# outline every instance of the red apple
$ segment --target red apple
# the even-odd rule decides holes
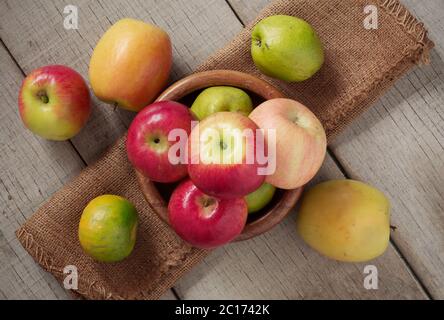
[[[193,183],[204,192],[209,195],[224,199],[240,198],[258,189],[264,181],[265,177],[259,173],[260,166],[256,157],[256,138],[259,134],[257,125],[247,117],[239,113],[229,112],[219,112],[209,116],[199,123],[192,131],[188,143],[188,172]]]
[[[296,101],[289,99],[278,98],[266,101],[254,109],[249,116],[260,128],[265,130],[266,141],[269,136],[268,129],[275,129],[276,139],[276,155],[275,153],[276,169],[274,174],[268,175],[266,179],[267,182],[279,188],[286,189],[294,189],[302,186],[312,179],[321,166],[325,157],[327,144],[325,132],[321,123],[318,119],[307,107]]]
[[[184,150],[186,150],[186,143],[188,135],[190,134],[193,118],[187,107],[179,103],[171,101],[163,101],[151,104],[138,113],[129,127],[126,144],[128,157],[131,162],[138,170],[152,181],[166,183],[174,182],[179,180],[187,175],[186,159],[185,154],[179,155],[185,159],[180,163],[174,163],[169,156],[169,150],[177,141],[177,136],[174,141],[169,141],[168,137],[171,131],[175,129],[183,132],[185,134],[180,138],[185,139],[184,144]]]
[[[89,117],[91,110],[89,90],[84,80],[80,74],[68,67],[60,65],[49,65],[32,71],[24,80],[21,87],[19,95],[19,111],[22,119],[26,127],[34,133],[46,139],[59,141],[69,139],[76,135],[83,127]]]
[[[248,213],[246,201],[242,198],[226,200],[221,199],[207,195],[194,185],[191,180],[187,180],[179,185],[173,193],[170,199],[168,207],[170,224],[180,237],[192,245],[200,248],[209,249],[228,243],[239,235],[242,231],[246,223]]]

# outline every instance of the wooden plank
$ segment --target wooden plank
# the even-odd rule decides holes
[[[442,36],[444,32],[444,5],[443,1],[439,0],[429,0],[426,5],[421,5],[421,3],[416,0],[402,0],[403,3],[408,7],[410,11],[422,21],[423,21],[428,28],[429,33],[430,37],[434,40],[435,44],[435,48],[439,53],[441,57],[444,55],[444,41],[442,40]]]
[[[1,263],[0,272],[0,296],[9,299],[33,298],[48,299],[64,298],[69,297],[53,278],[37,266],[32,259],[19,243],[14,232],[40,204],[67,181],[81,170],[83,163],[69,142],[61,143],[53,143],[42,140],[24,129],[18,114],[17,100],[18,90],[24,77],[4,48],[0,44],[0,103],[2,112],[0,119],[0,161],[1,165],[0,184],[0,259]]]
[[[344,133],[333,146],[333,150],[352,177],[368,181],[386,192],[392,200],[392,223],[398,228],[393,234],[393,239],[420,279],[428,289],[434,298],[444,299],[444,253],[442,249],[444,245],[444,191],[442,181],[444,177],[444,42],[442,36],[444,29],[444,4],[439,0],[425,2],[405,1],[406,5],[426,24],[430,31],[430,35],[437,47],[431,52],[431,66],[416,68],[405,77],[368,112]]]
[[[227,0],[241,21],[245,26],[249,22],[256,16],[258,12],[268,4],[269,4],[270,0],[255,0],[251,1],[247,0]]]
[[[175,287],[179,295],[187,299],[337,299],[423,299],[427,297],[412,276],[395,250],[390,246],[383,256],[369,263],[353,264],[336,262],[323,257],[310,248],[300,239],[295,230],[295,210],[284,221],[269,232],[251,240],[232,244],[216,250],[203,262],[182,279]],[[368,290],[363,287],[364,276],[363,271],[366,264],[376,265],[379,275],[379,290]],[[344,178],[332,158],[328,157],[315,182],[336,178]]]
[[[69,142],[56,143],[46,141],[35,136],[24,128],[19,117],[16,99],[23,78],[22,74],[2,45],[0,47],[0,64],[2,72],[0,74],[0,106],[3,111],[0,120],[0,163],[2,163],[0,175],[0,285],[0,299],[66,299],[71,297],[52,276],[40,268],[23,248],[14,234],[15,230],[53,193],[60,188],[70,179],[79,173],[85,165]],[[163,298],[168,299],[176,299],[169,290]]]
[[[231,38],[239,30],[240,25],[226,3],[222,0],[174,1],[132,1],[128,0],[98,1],[77,0],[69,2],[78,7],[79,23],[79,30],[65,30],[63,25],[65,1],[56,0],[46,1],[21,1],[5,0],[0,3],[0,36],[26,74],[40,65],[59,63],[73,67],[87,79],[87,71],[91,53],[98,39],[111,24],[124,17],[132,17],[157,24],[169,32],[173,41],[174,63],[171,79],[176,79],[190,72],[210,54]],[[113,109],[95,99],[93,114],[84,130],[72,140],[74,145],[85,160],[89,163],[95,159],[125,131],[135,113]]]
[[[79,30],[65,30],[63,26],[63,9],[66,4],[61,1],[7,1],[0,2],[0,35],[25,73],[29,73],[33,69],[42,65],[59,63],[68,65],[79,71],[87,80],[87,69],[92,49],[99,38],[112,23],[123,17],[131,17],[155,23],[166,29],[172,37],[175,62],[172,73],[172,81],[191,71],[213,51],[224,44],[239,29],[240,25],[224,1],[177,1],[169,2],[147,1],[98,1],[94,2],[80,0],[70,2],[79,8]],[[73,143],[83,158],[89,164],[95,159],[126,130],[134,114],[119,110],[115,111],[95,99],[93,115],[87,126],[78,136],[73,139]],[[38,184],[46,195],[37,204],[41,202],[62,185],[49,182]],[[37,207],[35,203],[32,210],[17,204],[15,205],[28,215]],[[69,168],[69,163],[62,161],[58,164],[65,168]],[[176,297],[169,291],[164,298],[172,299]],[[18,223],[10,227],[11,231],[17,228]],[[11,292],[7,292],[8,297],[15,297]],[[5,281],[12,278],[5,275]],[[21,158],[27,158],[25,153]],[[47,296],[42,291],[42,297]],[[51,159],[45,161],[50,163]]]
[[[359,119],[332,145],[332,149],[352,178],[364,180],[384,190],[391,198],[393,207],[392,222],[398,228],[393,234],[394,241],[417,275],[435,298],[444,298],[444,257],[442,249],[444,242],[444,222],[442,218],[444,210],[444,195],[441,181],[444,176],[444,138],[443,134],[444,88],[444,41],[442,37],[444,30],[444,8],[442,0],[419,2],[415,0],[404,0],[405,5],[428,26],[431,39],[435,41],[436,47],[431,54],[431,65],[415,69],[397,83],[375,106]],[[263,0],[247,1],[229,0],[234,8],[240,8],[247,3],[249,7],[259,8],[267,2]],[[254,16],[250,11],[240,10],[240,16],[247,22]]]
[[[444,195],[442,187],[442,180],[444,176],[444,136],[443,131],[444,119],[442,115],[444,111],[444,62],[435,50],[432,54],[432,65],[423,69],[417,69],[396,84],[394,88],[377,103],[375,107],[346,131],[333,145],[333,150],[352,177],[370,182],[386,192],[391,198],[393,207],[392,220],[397,227],[393,239],[418,275],[435,298],[444,298],[444,257],[442,249],[444,242]]]

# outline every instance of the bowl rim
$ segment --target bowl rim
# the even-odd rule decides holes
[[[232,86],[247,90],[259,96],[265,100],[277,98],[285,98],[285,95],[275,87],[266,81],[246,73],[232,70],[212,70],[192,74],[174,83],[161,93],[154,102],[172,100],[176,101],[196,91],[209,87],[221,85]],[[295,206],[302,193],[303,187],[290,190],[282,190],[283,194],[281,198],[267,213],[256,219],[247,223],[243,231],[234,241],[239,241],[246,240],[264,233],[268,231],[284,219],[291,211]],[[137,180],[140,186],[145,199],[153,210],[163,221],[169,225],[168,212],[168,205],[164,199],[160,194],[154,183],[147,178],[139,171],[135,169]]]

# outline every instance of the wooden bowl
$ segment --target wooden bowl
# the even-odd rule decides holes
[[[155,101],[163,101],[167,100],[178,101],[190,106],[202,89],[213,86],[223,85],[237,87],[246,90],[256,106],[263,101],[284,96],[280,91],[268,83],[251,75],[235,71],[225,70],[214,70],[193,74],[175,83],[164,91]],[[284,219],[285,217],[294,207],[302,192],[302,188],[292,190],[277,190],[271,202],[263,209],[259,213],[250,214],[246,225],[241,235],[236,238],[236,241],[248,239],[261,234],[267,231]],[[161,184],[153,182],[136,170],[137,178],[145,198],[162,220],[168,223],[168,211],[167,206],[168,200],[172,192],[178,183],[172,184]]]

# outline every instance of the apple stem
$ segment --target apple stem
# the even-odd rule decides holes
[[[49,102],[49,98],[46,93],[47,92],[41,91],[37,93],[37,95],[43,103],[47,104]]]
[[[203,202],[203,206],[206,208],[213,204],[215,203],[213,202],[215,202],[213,198],[205,198]]]
[[[114,112],[117,110],[118,106],[118,102],[114,102],[113,104],[113,108]]]

